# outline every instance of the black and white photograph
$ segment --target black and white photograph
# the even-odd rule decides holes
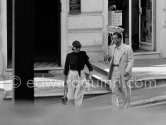
[[[0,0],[0,125],[166,125],[165,115],[166,117],[166,0]]]

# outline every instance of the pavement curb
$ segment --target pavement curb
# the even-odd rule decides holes
[[[152,103],[160,102],[161,101],[165,101],[166,99],[166,95],[162,96],[159,96],[147,99],[133,102],[130,104],[131,106],[132,107],[144,105]]]
[[[46,93],[42,94],[44,93],[36,94],[35,93],[35,98],[47,98],[56,97],[54,98],[58,97],[62,97],[63,96],[63,92],[59,92],[55,93]],[[101,91],[97,90],[95,91],[86,91],[84,95],[86,96],[101,95],[108,94],[111,92],[109,90]],[[10,92],[4,91],[3,95],[2,99],[3,97],[3,100],[10,100],[14,97],[13,96],[12,94],[7,94]]]

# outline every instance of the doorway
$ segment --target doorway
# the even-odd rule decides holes
[[[153,15],[154,11],[154,0],[139,0],[139,6],[140,10],[139,17],[139,44],[140,49],[145,50],[153,51],[154,49],[154,42],[153,38],[154,34],[153,25],[153,18],[152,18],[154,14]]]
[[[123,37],[124,44],[125,43],[131,45],[133,49],[135,52],[146,51],[154,51],[154,35],[153,20],[152,16],[154,15],[154,0],[108,0],[108,10],[111,11],[117,11],[121,10],[122,12],[122,25],[118,26],[124,28]],[[110,39],[109,37],[108,39]]]
[[[35,34],[34,53],[34,57],[35,67],[41,67],[45,66],[49,67],[56,66],[60,66],[61,64],[60,59],[61,61],[60,55],[61,57],[61,46],[60,37],[61,37],[60,33],[61,29],[60,24],[60,12],[61,8],[60,4],[60,0],[46,0],[48,1],[42,0],[35,0]]]
[[[7,0],[7,68],[12,68],[12,41],[13,37],[12,32],[13,28],[12,24],[13,12],[12,14],[13,10],[12,12],[13,8],[13,0]]]
[[[115,19],[113,19],[109,21],[109,25],[110,24],[115,26],[122,27],[124,29],[123,34],[123,42],[127,44],[130,44],[130,41],[129,43],[131,28],[130,17],[129,13],[130,15],[129,5],[130,7],[129,0],[108,0],[108,7],[109,13],[113,13],[111,12],[117,13],[118,11],[121,12],[121,16],[120,17],[118,17],[118,13],[116,16],[109,16],[109,18],[113,18],[117,17],[119,18]],[[118,24],[116,22],[123,22]],[[122,20],[120,21],[116,20],[118,19]],[[114,22],[110,22],[110,21],[114,20]],[[139,21],[139,18],[138,19]],[[109,43],[110,45],[110,42]]]
[[[43,69],[41,68],[47,67],[51,68],[54,67],[61,66],[61,26],[60,13],[61,7],[60,0],[47,0],[47,2],[44,0],[35,0],[34,9],[35,16],[33,20],[35,20],[35,24],[34,47],[34,68],[38,68]],[[12,68],[12,29],[13,7],[12,0],[7,0],[7,68]]]

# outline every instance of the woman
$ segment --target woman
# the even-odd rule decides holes
[[[84,71],[83,72],[84,68],[85,64],[86,64],[89,70],[89,77],[91,77],[91,72],[92,74],[93,69],[89,61],[89,57],[87,55],[85,51],[80,51],[81,47],[81,45],[79,41],[74,41],[72,44],[72,50],[73,52],[67,54],[65,63],[64,72],[65,77],[64,81],[65,85],[67,84],[68,89],[67,94],[68,102],[70,102],[74,103],[76,107],[81,105],[82,103],[83,97],[84,95],[86,79]]]

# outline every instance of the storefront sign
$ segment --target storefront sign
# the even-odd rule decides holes
[[[116,10],[118,11],[109,11],[109,17],[108,15],[109,19],[109,24],[116,26],[122,26],[122,11],[120,10]]]

